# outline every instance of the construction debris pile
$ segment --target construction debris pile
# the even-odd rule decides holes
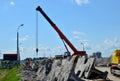
[[[86,57],[82,56],[83,57],[77,56],[71,56],[66,58],[60,59],[45,59],[35,62],[30,62],[30,64],[25,65],[23,69],[20,70],[23,75],[23,78],[22,76],[21,81],[84,81],[91,80],[98,81],[95,79],[102,79],[104,81],[108,81],[107,78],[108,71],[104,72],[97,70],[94,66],[95,58],[90,58],[86,59]]]

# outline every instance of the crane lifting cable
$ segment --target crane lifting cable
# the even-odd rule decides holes
[[[36,10],[36,55],[38,55],[38,50],[39,52],[38,45],[38,12]]]

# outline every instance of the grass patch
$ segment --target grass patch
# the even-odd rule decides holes
[[[15,67],[11,69],[5,69],[0,71],[0,74],[4,76],[2,77],[1,77],[0,81],[19,81],[19,80],[21,76],[22,75],[18,72],[18,68],[16,67]]]
[[[3,79],[6,75],[8,71],[7,69],[0,69],[0,80],[1,81],[1,79]]]

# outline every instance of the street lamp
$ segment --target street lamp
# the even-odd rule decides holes
[[[83,45],[83,52],[85,50],[84,47],[84,43],[80,43]]]
[[[20,24],[22,25],[18,26],[17,31],[17,60],[19,66],[20,64],[20,57],[19,44],[19,28],[23,26],[25,24]]]

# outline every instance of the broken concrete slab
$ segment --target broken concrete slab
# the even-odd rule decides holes
[[[84,57],[78,57],[78,60],[76,64],[75,71],[76,77],[77,75],[80,79],[82,77],[85,70],[86,64],[85,66],[86,57],[82,56]]]
[[[103,79],[105,80],[107,76],[108,75],[104,72],[98,71],[100,70],[95,69],[94,64],[95,60],[94,58],[90,58],[75,56],[71,56],[69,57],[68,57],[64,59],[56,59],[50,60],[52,59],[47,59],[39,61],[38,70],[36,71],[34,70],[28,71],[30,75],[30,76],[25,75],[25,71],[24,73],[25,77],[25,81],[27,79],[29,81],[31,78],[31,81],[81,81],[94,80],[97,78],[95,77],[100,77],[96,79]],[[101,73],[104,74],[105,77],[103,77],[100,75]],[[36,65],[37,64],[34,64],[34,68]],[[94,74],[97,75],[97,76],[94,76]]]
[[[86,64],[85,73],[84,77],[88,79],[102,79],[106,80],[107,78],[107,76],[108,72],[106,71],[107,72],[103,72],[101,71],[96,69],[95,66],[95,58],[89,58]]]

